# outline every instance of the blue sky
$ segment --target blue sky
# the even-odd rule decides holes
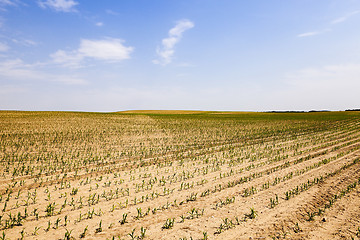
[[[360,0],[179,0],[175,1],[163,0],[105,0],[101,1],[77,0],[0,0],[0,109],[36,110],[116,111],[132,109],[178,109],[263,111],[272,110],[307,110],[318,109],[341,110],[360,107]]]

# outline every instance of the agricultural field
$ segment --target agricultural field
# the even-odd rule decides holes
[[[360,239],[360,112],[273,113],[170,111],[139,111],[111,113],[39,112],[0,111],[0,239],[195,239]]]

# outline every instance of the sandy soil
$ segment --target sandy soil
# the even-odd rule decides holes
[[[61,166],[75,162],[62,162],[60,157],[52,157],[45,164],[40,161],[29,162],[25,165],[36,169],[37,174],[25,174],[21,176],[11,177],[11,173],[21,163],[9,164],[9,171],[5,169],[4,156],[0,188],[2,197],[0,203],[1,227],[6,239],[58,239],[66,239],[66,231],[70,239],[80,239],[84,232],[84,239],[132,239],[131,234],[134,229],[133,239],[141,239],[141,229],[146,229],[144,239],[310,239],[357,239],[360,235],[360,122],[355,120],[344,123],[340,122],[331,129],[300,134],[293,137],[276,137],[271,136],[246,140],[219,141],[199,147],[184,144],[183,148],[157,153],[147,157],[127,156],[75,167],[76,171]],[[143,147],[140,143],[148,140],[134,129],[122,140],[124,145]],[[170,138],[166,138],[157,131],[150,136],[165,145]],[[156,120],[138,117],[137,124],[158,124]],[[287,199],[285,192],[298,188],[302,189]],[[140,162],[144,165],[135,168],[133,162]],[[30,151],[23,149],[23,155]],[[126,221],[121,222],[127,213]],[[255,214],[251,215],[252,208]]]

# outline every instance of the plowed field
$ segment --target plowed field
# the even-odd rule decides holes
[[[1,111],[0,116],[0,235],[3,239],[337,239],[360,239],[360,112],[286,113],[238,113],[154,111],[117,113],[29,112]]]

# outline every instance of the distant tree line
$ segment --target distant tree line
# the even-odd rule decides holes
[[[300,113],[315,112],[330,112],[330,110],[311,110],[309,111],[267,111],[270,113]]]
[[[360,111],[360,109],[346,109],[348,110],[344,110],[347,111]]]

